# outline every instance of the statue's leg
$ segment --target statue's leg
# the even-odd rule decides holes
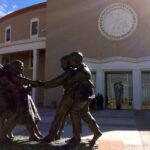
[[[86,102],[85,106],[80,110],[80,113],[82,118],[88,125],[90,129],[94,134],[93,138],[90,142],[90,146],[94,146],[94,145],[96,141],[102,134],[102,133],[99,128],[99,126],[96,122],[96,121],[93,117],[89,111],[89,102]]]
[[[0,139],[3,140],[7,139],[7,136],[10,132],[11,134],[12,129],[16,126],[16,114],[15,114],[11,116],[10,116],[5,123],[5,124],[1,133],[0,134]]]
[[[67,115],[66,115],[63,120],[61,124],[57,135],[55,139],[56,140],[60,139],[64,132],[64,128],[67,120],[69,116]]]
[[[68,95],[64,95],[63,98],[60,103],[58,109],[57,107],[56,113],[53,120],[51,124],[51,126],[49,130],[49,134],[44,138],[44,141],[49,142],[53,141],[53,139],[54,141],[56,137],[63,122],[69,112],[70,109],[73,103],[73,101],[72,97]]]
[[[5,125],[7,121],[7,119],[5,119],[9,117],[7,116],[6,118],[5,114],[4,114],[0,117],[1,127],[1,132],[3,132]],[[7,134],[7,137],[11,139],[15,138],[14,137],[13,133],[11,132]]]
[[[33,127],[31,125],[27,124],[26,123],[26,127],[29,133],[29,140],[32,141],[39,141],[40,139],[35,133]]]
[[[74,143],[79,142],[80,142],[81,138],[81,122],[80,113],[80,109],[78,104],[77,104],[73,106],[70,112],[71,121],[72,121],[73,132],[73,136],[70,141],[71,142],[76,142]]]
[[[25,125],[29,133],[29,140],[33,141],[37,141],[41,139],[36,135],[34,128],[35,128],[35,124],[33,120],[31,119],[33,118],[28,118],[28,120],[27,120]]]
[[[5,118],[3,117],[2,116],[0,121],[1,123],[1,133],[3,131],[5,124]]]
[[[35,124],[34,127],[34,131],[38,137],[43,138],[43,136],[39,129],[37,124]]]
[[[0,135],[2,131],[3,133],[4,123],[5,119],[4,118],[2,115],[0,118]]]
[[[7,136],[8,138],[13,139],[14,137],[13,133],[12,132],[11,130],[10,132],[8,132]],[[7,121],[7,119],[4,119],[3,121],[3,125],[2,130],[3,130],[5,125]]]
[[[15,138],[14,137],[13,133],[11,132],[7,134],[7,137],[11,139]]]

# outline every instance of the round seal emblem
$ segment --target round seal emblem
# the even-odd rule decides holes
[[[126,4],[122,3],[115,3],[105,8],[101,13],[98,20],[98,27],[103,36],[111,40],[120,40],[129,37],[135,30],[137,26],[137,16],[135,12],[131,7]]]

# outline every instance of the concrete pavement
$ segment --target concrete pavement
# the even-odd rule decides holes
[[[123,143],[123,150],[150,150],[150,110],[144,111],[121,110],[105,110],[103,111],[97,111],[92,113],[95,118],[100,126],[101,129],[103,133],[102,137],[99,140],[102,145],[108,145],[105,143],[113,144],[113,142],[118,142]],[[44,109],[40,110],[40,112],[42,119],[41,124],[40,122],[39,127],[43,134],[46,135],[48,131],[51,122],[55,113],[54,110]],[[92,138],[92,136],[91,132],[86,124],[87,123],[82,122],[82,136],[84,139],[88,139]],[[71,137],[72,135],[72,131],[71,122],[69,118],[64,129],[64,133],[63,137]],[[14,130],[15,135],[16,134],[20,134],[27,135],[27,132],[25,128],[21,126],[17,126]],[[107,148],[108,150],[112,150],[111,148]],[[118,149],[113,149],[116,150]]]

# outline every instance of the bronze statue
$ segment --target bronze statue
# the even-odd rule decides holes
[[[76,83],[77,85],[75,89],[74,90],[75,94],[74,95],[75,102],[71,110],[70,111],[73,127],[73,138],[70,140],[75,141],[80,141],[81,139],[80,133],[81,131],[80,126],[80,122],[79,113],[81,117],[85,122],[86,122],[91,130],[94,134],[93,138],[90,142],[90,146],[93,147],[96,141],[102,134],[97,123],[96,124],[96,120],[94,119],[89,111],[89,104],[91,100],[95,98],[94,90],[93,86],[94,87],[90,79],[91,79],[91,73],[87,65],[86,65],[82,62],[83,58],[83,54],[80,52],[72,52],[74,53],[70,54],[71,58],[70,64],[73,68],[77,68],[76,74],[68,81],[71,85],[72,84]]]
[[[5,126],[4,126],[2,131],[0,137],[1,140],[5,140],[7,138],[7,134],[10,133],[11,133],[12,129],[19,123],[20,124],[24,124],[28,130],[30,135],[30,140],[39,140],[42,136],[42,135],[38,129],[38,128],[37,124],[40,119],[40,117],[36,108],[31,97],[28,93],[30,92],[31,88],[31,87],[35,87],[40,86],[41,82],[37,81],[32,81],[32,80],[27,78],[22,75],[23,69],[23,62],[19,60],[16,60],[11,63],[3,67],[3,75],[8,78],[6,79],[10,82],[16,87],[14,88],[10,87],[11,91],[11,93],[9,93],[11,97],[11,100],[9,97],[5,97],[6,100],[9,101],[9,106],[10,104],[9,110],[13,112],[13,115],[10,115],[5,123]],[[8,92],[6,89],[4,92]]]
[[[12,103],[9,102],[10,98],[11,100],[11,95],[12,89],[15,89],[16,87],[13,83],[8,80],[6,76],[4,76],[3,71],[3,67],[4,66],[0,65],[0,122],[1,126],[0,128],[2,133],[3,127],[4,129],[6,119],[8,119],[13,113],[14,108],[13,110],[11,106]],[[8,137],[11,138],[13,138],[13,134],[12,133],[8,133]]]
[[[73,105],[74,99],[73,100],[74,95],[73,88],[69,88],[72,86],[67,83],[68,79],[69,79],[75,74],[75,70],[69,66],[69,61],[70,57],[66,55],[67,56],[62,57],[60,61],[61,61],[61,67],[63,68],[64,72],[62,74],[55,78],[51,80],[44,83],[43,86],[47,88],[57,87],[58,86],[62,86],[64,89],[64,93],[59,105],[56,111],[56,113],[50,127],[49,133],[44,139],[44,141],[49,142],[54,141],[58,134],[59,134],[59,130],[61,129],[65,122],[66,118],[69,113],[70,110]]]
[[[91,79],[91,73],[88,67],[82,62],[83,58],[83,54],[80,52],[74,52],[61,58],[61,67],[63,68],[64,72],[60,75],[52,80],[41,83],[40,81],[34,81],[23,76],[22,74],[24,66],[22,61],[16,60],[9,64],[3,67],[0,71],[0,76],[7,80],[0,81],[0,87],[3,87],[3,84],[7,84],[6,89],[3,89],[3,92],[0,92],[3,99],[0,104],[0,114],[7,114],[7,116],[4,115],[4,120],[5,125],[4,125],[1,133],[0,134],[0,140],[6,140],[8,134],[11,138],[11,133],[12,129],[17,125],[15,124],[21,123],[25,125],[29,132],[30,136],[30,140],[39,140],[42,136],[38,128],[37,124],[40,119],[38,112],[29,93],[32,87],[37,87],[39,86],[47,88],[51,88],[61,86],[64,88],[64,93],[58,107],[50,128],[49,134],[42,140],[48,142],[54,141],[63,127],[66,119],[69,113],[72,121],[73,133],[73,137],[68,141],[74,144],[80,142],[81,138],[81,118],[86,122],[93,133],[94,134],[93,138],[89,143],[92,148],[96,141],[102,134],[97,123],[89,111],[89,104],[92,99],[95,98],[93,82],[92,84]],[[1,109],[1,103],[4,103],[5,109]],[[8,95],[5,93],[9,93]]]
[[[82,53],[78,52],[74,52],[69,55],[64,57],[60,60],[67,60],[67,64],[65,68],[65,72],[56,78],[51,80],[52,81],[45,82],[44,86],[48,88],[50,88],[58,86],[63,86],[65,90],[63,97],[56,112],[56,114],[50,128],[49,133],[44,139],[44,141],[49,142],[53,141],[55,138],[58,132],[65,117],[70,113],[73,126],[73,136],[70,140],[70,142],[75,143],[76,143],[80,142],[81,138],[80,136],[81,130],[80,116],[87,123],[94,134],[93,138],[90,142],[90,146],[94,145],[96,141],[102,134],[95,120],[92,116],[89,111],[89,104],[91,99],[95,97],[94,93],[93,92],[93,85],[90,79],[91,77],[91,73],[89,69],[86,65],[82,63],[83,56]],[[64,63],[62,66],[63,67]]]

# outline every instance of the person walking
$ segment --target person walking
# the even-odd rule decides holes
[[[103,104],[104,102],[103,95],[98,93],[96,97],[97,102],[96,100],[97,107],[97,110],[103,110]]]

